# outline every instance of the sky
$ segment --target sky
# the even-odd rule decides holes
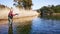
[[[33,5],[32,8],[34,10],[39,9],[44,6],[53,5],[60,5],[60,0],[32,0]],[[0,0],[0,4],[2,4],[9,7],[13,6],[13,2],[14,4],[13,0]]]

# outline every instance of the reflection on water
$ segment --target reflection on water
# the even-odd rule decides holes
[[[30,25],[18,26],[17,25],[16,31],[17,29],[17,34],[29,34],[29,33],[31,29],[31,25],[29,24]]]
[[[0,23],[0,33],[3,34],[60,34],[60,20],[55,17],[54,19],[53,17],[51,18],[52,17],[46,18],[38,18],[40,17],[33,19],[32,21],[20,22],[15,22],[9,26],[7,24],[3,24],[1,25]],[[55,20],[55,18],[56,18],[56,19]]]
[[[60,20],[58,19],[51,19],[51,17],[48,18],[50,19],[44,18],[37,18],[33,19],[31,29],[32,27],[31,31],[31,34],[60,34]]]
[[[12,24],[9,24],[8,34],[13,34],[13,29]]]

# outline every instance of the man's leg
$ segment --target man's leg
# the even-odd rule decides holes
[[[8,21],[10,24],[10,17],[8,17]]]
[[[10,17],[8,17],[8,24],[10,27]]]
[[[12,19],[10,19],[10,25],[12,23]]]
[[[9,24],[12,24],[12,20],[9,16],[8,18]]]
[[[10,24],[14,23],[13,22],[13,19],[10,19]]]

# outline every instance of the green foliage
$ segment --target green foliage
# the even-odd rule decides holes
[[[32,1],[33,0],[14,0],[14,2],[18,3],[13,5],[16,5],[14,6],[20,7],[24,7],[25,9],[29,8],[27,9],[31,9]]]
[[[41,11],[45,11],[46,9],[47,12],[51,12],[60,13],[60,5],[55,5],[57,6],[52,5],[50,6],[49,4],[48,6],[44,6],[39,9]]]
[[[56,5],[58,6],[54,6],[56,7],[54,9],[55,13],[60,13],[60,5]]]

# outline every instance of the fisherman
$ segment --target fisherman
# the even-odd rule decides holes
[[[10,12],[8,14],[8,18],[9,24],[12,24],[13,20],[13,16],[18,15],[17,13],[15,14],[13,14],[13,8],[11,6]]]

